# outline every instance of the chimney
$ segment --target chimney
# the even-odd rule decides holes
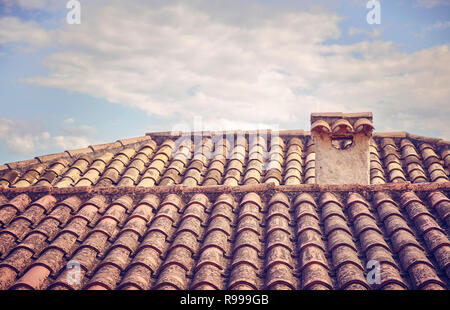
[[[365,113],[311,113],[311,133],[313,141],[315,145],[315,172],[317,184],[362,184],[366,185],[370,184],[370,156],[369,147],[373,129],[372,113],[369,112]]]

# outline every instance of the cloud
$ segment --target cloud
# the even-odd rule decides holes
[[[382,30],[379,28],[375,28],[371,31],[358,28],[354,27],[350,27],[348,31],[348,33],[350,36],[359,35],[363,35],[367,36],[371,38],[379,37],[382,33]]]
[[[194,117],[201,117],[206,128],[222,125],[247,126],[251,124],[276,124],[281,128],[309,128],[309,114],[313,111],[374,111],[377,130],[405,130],[413,133],[450,138],[447,120],[450,116],[449,99],[450,67],[441,65],[450,62],[449,45],[443,45],[425,49],[412,53],[401,53],[393,43],[380,40],[362,41],[352,44],[329,44],[341,36],[340,17],[323,9],[283,9],[261,4],[221,6],[214,1],[185,3],[168,2],[156,3],[133,0],[125,2],[112,0],[105,6],[92,1],[83,3],[81,25],[62,24],[60,28],[48,33],[58,50],[46,57],[44,63],[49,69],[48,75],[29,78],[30,83],[84,93],[145,112],[150,115],[162,117],[175,124],[190,123]],[[351,32],[355,35],[363,31],[355,28]],[[73,134],[68,123],[64,130]],[[366,33],[376,37],[379,33]]]
[[[4,5],[6,6],[6,9],[10,10],[13,8],[19,8],[27,10],[37,10],[54,11],[60,9],[65,8],[67,1],[61,0],[2,0]]]
[[[450,28],[450,21],[443,21],[445,22],[440,21],[436,21],[434,24],[426,26],[427,27],[422,27],[420,32],[414,34],[414,36],[423,39],[427,34],[427,33],[435,31],[442,31],[447,29]]]
[[[416,0],[415,6],[419,7],[432,8],[438,6],[446,6],[450,5],[450,0]]]
[[[85,147],[94,143],[95,128],[84,125],[78,126],[70,124],[66,121],[62,122],[61,127],[62,135],[52,135],[40,122],[36,122],[23,120],[12,120],[0,118],[0,141],[5,143],[10,153],[21,155],[30,155],[39,152],[60,151]]]
[[[94,128],[90,126],[86,125],[75,125],[75,120],[74,118],[70,118],[65,120],[64,120],[61,124],[59,128],[64,135],[74,136],[91,137],[96,135],[98,131]]]
[[[23,43],[27,44],[31,46],[42,47],[48,46],[51,42],[51,38],[50,33],[43,29],[35,22],[31,21],[26,22],[22,21],[16,17],[11,17],[9,16],[0,18],[0,44],[11,43]]]
[[[18,5],[19,5],[22,7],[30,9],[44,9],[48,1],[46,0],[17,0]]]
[[[446,22],[438,21],[436,23],[432,25],[425,28],[425,31],[439,30],[443,30],[449,28],[450,26],[450,21],[444,21]]]

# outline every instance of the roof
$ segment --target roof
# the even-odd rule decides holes
[[[0,168],[0,289],[365,289],[447,289],[450,285],[450,201],[449,196],[450,142],[405,133],[375,133],[371,139],[370,156],[370,185],[315,185],[314,147],[309,131],[294,130],[273,132],[265,140],[255,131],[227,132],[228,141],[215,132],[187,133],[150,133],[142,137],[39,157],[31,160],[6,164]],[[380,281],[370,282],[368,276],[374,261],[380,264]],[[73,265],[79,268],[79,281],[72,281]]]
[[[274,132],[270,131],[225,132],[220,134],[213,132],[187,133],[152,133],[142,137],[122,140],[112,143],[90,146],[84,149],[66,151],[62,153],[42,156],[29,160],[11,163],[0,166],[0,187],[16,188],[20,187],[53,186],[60,188],[86,186],[106,187],[115,186],[133,186],[146,187],[182,184],[186,186],[224,185],[233,186],[266,183],[281,185],[315,184],[315,155],[314,146],[310,133],[300,130]],[[450,174],[450,142],[443,140],[417,136],[401,133],[376,133],[371,140],[370,153],[370,184],[382,184],[408,181],[412,183],[425,182],[447,182]]]

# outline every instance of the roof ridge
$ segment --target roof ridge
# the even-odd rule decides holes
[[[272,183],[264,183],[260,184],[231,186],[227,185],[215,185],[190,187],[182,185],[176,185],[145,187],[126,186],[110,187],[98,187],[88,186],[60,188],[52,186],[34,186],[15,188],[0,188],[0,192],[5,194],[14,193],[18,194],[23,193],[33,193],[62,194],[66,195],[83,193],[90,194],[124,194],[131,193],[135,194],[154,193],[208,193],[236,193],[259,192],[273,191],[292,192],[355,192],[365,191],[370,192],[389,191],[412,191],[416,192],[427,191],[446,190],[450,190],[450,182],[434,182],[412,183],[408,181],[400,183],[372,184],[367,185],[355,184],[335,184],[331,185],[311,184],[285,185],[276,185]]]

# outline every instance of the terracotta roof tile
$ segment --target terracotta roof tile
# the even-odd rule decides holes
[[[87,147],[85,148],[84,148],[73,150],[68,150],[64,152],[66,153],[72,158],[82,155],[89,154],[89,153],[93,153],[93,150],[91,148]]]
[[[331,132],[331,128],[329,124],[326,121],[322,120],[316,120],[311,126],[311,131],[320,130],[318,131],[327,132]]]
[[[318,198],[308,193],[288,194],[276,191],[264,196],[253,191],[239,197],[232,194],[211,195],[207,192],[184,197],[172,192],[165,196],[146,194],[133,198],[127,195],[101,195],[82,200],[76,196],[62,197],[56,194],[32,198],[22,207],[15,196],[9,199],[2,198],[3,206],[14,201],[20,209],[6,228],[0,236],[11,237],[12,244],[5,240],[1,243],[7,250],[0,264],[1,288],[26,289],[228,289],[369,289],[444,288],[448,286],[449,244],[445,228],[441,227],[448,196],[438,191],[426,192],[426,197],[408,191],[400,195],[377,192],[364,197],[354,192],[337,195],[330,192],[321,194]],[[374,260],[380,263],[381,283],[370,285],[366,280],[367,262]],[[77,261],[81,267],[79,284],[68,283],[66,264],[70,261]],[[29,224],[40,222],[35,228]],[[439,222],[433,217],[439,214]]]

